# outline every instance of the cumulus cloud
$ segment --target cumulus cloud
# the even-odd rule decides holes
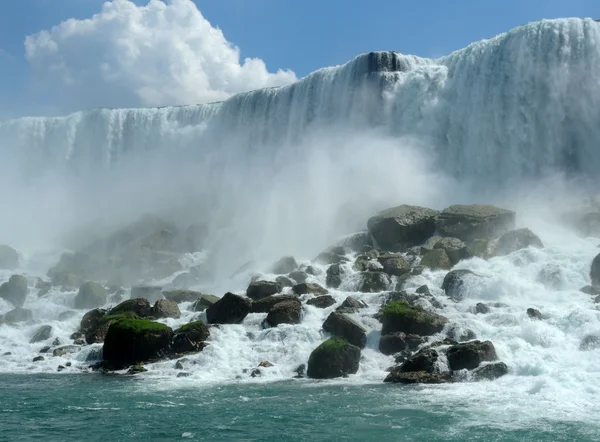
[[[26,58],[32,66],[38,82],[47,86],[52,85],[52,95],[67,100],[69,107],[113,107],[179,105],[223,100],[233,94],[263,87],[285,85],[297,79],[291,70],[280,70],[272,74],[261,59],[249,58],[240,61],[240,49],[227,41],[222,31],[207,21],[191,0],[150,0],[146,6],[139,6],[128,0],[114,0],[104,3],[101,11],[87,20],[70,19],[50,29],[27,37],[25,42]]]

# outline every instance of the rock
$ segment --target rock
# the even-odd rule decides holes
[[[204,341],[206,341],[210,335],[210,331],[203,321],[199,320],[184,325],[175,330],[175,334],[172,345],[172,351],[175,353],[185,353],[201,351],[205,346]]]
[[[417,206],[401,205],[381,212],[369,219],[367,224],[369,232],[373,238],[377,246],[384,250],[403,252],[412,246],[419,245],[432,236],[435,230],[435,218],[439,212],[434,210]]]
[[[579,349],[583,351],[595,350],[596,349],[600,348],[600,336],[596,335],[586,335],[582,340]]]
[[[504,256],[521,249],[529,247],[540,248],[545,248],[542,242],[529,228],[521,228],[504,233],[496,242],[494,250],[496,256]]]
[[[269,312],[265,322],[272,327],[275,327],[281,324],[299,324],[301,315],[301,304],[298,300],[290,301],[281,302],[273,306]]]
[[[514,229],[515,219],[515,212],[488,205],[475,204],[471,205],[454,205],[447,208],[442,211],[437,218],[436,223],[436,227],[441,235],[449,237],[454,237],[467,242],[477,239],[493,239],[507,231]]]
[[[441,249],[445,251],[447,256],[450,260],[452,266],[458,263],[458,262],[466,257],[467,247],[465,243],[459,239],[450,237],[445,237],[440,240],[435,244],[434,249]]]
[[[251,301],[240,296],[230,293],[226,293],[221,299],[213,304],[206,310],[207,320],[209,324],[236,324],[241,323],[250,312],[251,308]]]
[[[39,353],[45,354],[49,352],[51,348],[51,346],[45,346],[40,349]]]
[[[154,303],[160,299],[164,299],[162,291],[162,287],[156,286],[135,286],[131,288],[131,294],[130,298],[132,299],[139,298],[147,299],[150,303]]]
[[[42,356],[37,356],[33,358],[33,362],[38,362],[43,361],[46,359]]]
[[[57,337],[57,339],[56,337],[52,343],[53,346],[58,346],[62,345],[62,341]]]
[[[216,296],[207,294],[202,294],[198,300],[193,304],[192,309],[192,310],[197,312],[199,311],[203,311],[205,310],[216,302],[220,299]]]
[[[432,296],[428,286],[427,285],[423,285],[423,286],[418,287],[415,292],[424,296]]]
[[[180,370],[184,370],[184,363],[186,363],[190,361],[186,358],[181,358],[183,359],[178,360],[175,365],[175,369]]]
[[[334,251],[326,251],[319,254],[314,260],[315,263],[323,265],[329,265],[342,264],[349,261],[343,254],[339,254]]]
[[[416,353],[403,362],[399,368],[400,371],[405,372],[413,372],[424,371],[432,374],[435,370],[435,364],[439,357],[438,353],[435,349],[429,348],[425,348]]]
[[[382,272],[360,272],[361,282],[359,286],[359,291],[365,293],[370,293],[379,292],[383,291],[388,290],[391,283],[390,277],[386,274]]]
[[[27,309],[20,308],[16,308],[6,313],[0,320],[0,323],[13,324],[30,321],[33,319],[33,315],[31,311]]]
[[[306,282],[308,278],[308,274],[306,272],[302,271],[296,271],[289,273],[289,277],[298,284],[304,283]]]
[[[443,269],[449,269],[452,267],[452,263],[445,250],[443,249],[434,249],[430,251],[427,251],[423,256],[420,263],[421,266],[434,270]]]
[[[473,341],[466,343],[461,343],[451,347],[447,351],[447,357],[450,368],[454,371],[464,369],[471,370],[477,368],[483,361],[492,361],[497,359],[496,351],[493,344],[489,341]]]
[[[259,369],[253,369],[251,372],[251,377],[253,378],[262,376],[262,371]]]
[[[280,283],[269,281],[255,281],[250,284],[246,292],[246,296],[254,300],[258,300],[266,297],[280,293],[283,289],[283,287]]]
[[[62,365],[60,365],[57,367],[57,371],[60,372],[66,369],[66,367]]]
[[[401,276],[407,274],[411,271],[411,267],[409,263],[403,256],[399,254],[386,253],[378,256],[377,260],[382,267],[383,272],[391,276]]]
[[[126,300],[116,306],[110,310],[110,315],[117,315],[127,313],[131,313],[141,318],[153,317],[154,315],[153,309],[150,303],[147,299],[143,298],[135,298],[133,299]]]
[[[65,355],[74,353],[80,350],[80,347],[75,345],[67,345],[54,349],[53,352],[53,356],[56,357],[60,357],[65,356]]]
[[[592,262],[590,274],[591,279],[593,287],[594,286],[600,286],[600,254],[596,256]]]
[[[178,275],[171,281],[171,285],[175,287],[180,287],[186,289],[188,289],[200,283],[200,279],[188,272],[185,272]]]
[[[302,364],[298,366],[294,371],[296,374],[295,378],[301,378],[305,376],[306,368],[306,364]]]
[[[385,378],[384,382],[407,384],[436,384],[449,383],[453,381],[452,374],[447,372],[439,373],[429,373],[424,371],[418,372],[402,372],[398,370],[394,370]]]
[[[263,361],[259,363],[258,366],[261,367],[265,368],[272,367],[275,365],[273,364],[268,361]]]
[[[351,344],[360,348],[364,348],[367,342],[366,329],[355,321],[342,313],[336,312],[332,312],[325,321],[322,326],[324,331],[329,333],[338,338],[345,340]]]
[[[252,302],[251,310],[250,313],[267,313],[277,304],[287,301],[292,301],[299,302],[297,295],[273,295],[268,297]]]
[[[491,257],[491,241],[488,239],[475,239],[467,245],[465,254],[465,258],[470,258],[477,257],[486,260]]]
[[[366,254],[358,255],[353,265],[353,269],[358,272],[369,271],[380,271],[384,268],[376,259],[376,257],[373,257]]]
[[[335,304],[336,300],[330,295],[321,295],[323,296],[318,296],[307,301],[307,305],[311,305],[317,308],[325,309]]]
[[[178,290],[170,290],[162,292],[165,299],[173,301],[177,303],[188,302],[194,302],[198,300],[203,294],[200,292],[189,290],[184,290],[180,289]]]
[[[46,273],[50,278],[54,286],[61,286],[69,288],[74,288],[80,286],[84,281],[87,276],[93,273],[91,258],[85,253],[66,253],[61,255],[59,262]]]
[[[165,356],[168,352],[173,337],[173,333],[172,329],[163,324],[143,319],[122,319],[111,324],[105,339],[103,349],[103,354],[104,360],[113,364],[117,367],[159,359]]]
[[[372,248],[372,240],[371,236],[367,230],[359,232],[347,236],[340,241],[339,245],[348,250],[352,252],[361,252],[368,248]]]
[[[529,318],[536,320],[542,320],[543,318],[543,316],[539,310],[532,308],[528,308],[527,310],[527,314]]]
[[[17,251],[11,247],[4,245],[0,245],[0,270],[13,270],[19,267],[19,260]]]
[[[134,375],[132,374],[137,374],[149,371],[141,364],[134,364],[136,365],[132,365],[127,372],[127,374]]]
[[[23,307],[27,296],[27,279],[21,275],[12,275],[9,279],[9,281],[0,285],[0,297],[14,305],[13,306],[18,308]]]
[[[40,327],[29,341],[31,343],[35,343],[39,342],[44,341],[50,338],[52,333],[52,326],[48,325],[43,325],[45,326]]]
[[[317,296],[320,295],[324,295],[328,294],[328,290],[315,283],[300,283],[302,284],[295,285],[292,289],[293,292],[298,295],[308,294],[312,294]]]
[[[107,291],[100,284],[90,281],[81,285],[79,291],[74,300],[74,305],[76,309],[90,309],[104,305],[107,301]]]
[[[185,372],[181,372],[177,374],[177,378],[191,377],[191,373]]]
[[[348,296],[336,310],[341,312],[348,313],[354,313],[360,309],[368,307],[366,303],[362,302],[351,296]]]
[[[304,271],[309,275],[316,276],[324,272],[321,271],[321,270],[315,267],[308,265]]]
[[[421,336],[429,336],[441,332],[448,321],[445,317],[433,313],[427,312],[420,307],[416,306],[412,306],[406,302],[394,301],[386,305],[381,311],[382,335],[397,332],[402,332],[408,334],[415,334]]]
[[[485,304],[481,303],[477,303],[473,308],[472,306],[472,312],[475,314],[486,314],[490,312],[492,310]]]
[[[294,271],[298,268],[298,264],[293,256],[287,256],[280,259],[280,260],[273,264],[271,272],[275,274],[286,274]]]
[[[588,285],[581,288],[580,291],[586,294],[587,294],[595,296],[599,296],[600,294],[600,287],[597,287]]]
[[[75,312],[68,310],[70,311],[65,311],[60,313],[58,317],[58,320],[61,321],[66,321],[74,317],[76,314]]]
[[[180,318],[181,314],[178,304],[174,301],[165,299],[163,299],[156,301],[156,302],[152,310],[153,313],[152,316],[158,319],[163,318]]]
[[[390,355],[401,352],[406,349],[407,345],[406,340],[406,334],[401,332],[396,332],[381,336],[379,343],[379,351],[386,355]]]
[[[320,345],[310,354],[307,373],[309,378],[324,379],[330,379],[354,374],[358,371],[361,354],[360,348],[338,338],[331,338]]]
[[[105,316],[107,310],[101,309],[94,309],[87,312],[83,317],[80,323],[80,331],[83,335],[87,335],[90,332],[97,328],[99,324],[101,319]]]
[[[296,283],[294,280],[285,276],[278,276],[275,281],[280,284],[284,287],[292,287],[297,284]]]
[[[339,287],[344,277],[346,272],[340,264],[333,264],[327,269],[326,276],[326,286],[334,289]]]
[[[502,362],[497,362],[484,365],[477,368],[472,372],[472,378],[477,381],[486,380],[494,380],[508,374],[508,368],[506,364]]]
[[[463,300],[466,294],[469,281],[474,279],[475,274],[469,270],[459,269],[461,270],[453,270],[447,273],[444,279],[441,287],[449,298],[457,302]]]

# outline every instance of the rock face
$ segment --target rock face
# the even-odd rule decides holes
[[[383,291],[388,290],[391,283],[390,277],[386,274],[382,272],[360,272],[361,282],[359,286],[359,291],[365,293],[370,293],[379,292]]]
[[[294,301],[299,303],[297,295],[273,295],[268,297],[252,302],[251,313],[267,313],[277,304],[287,301]]]
[[[590,274],[591,279],[593,287],[594,286],[600,286],[600,254],[598,254],[594,259],[592,262]]]
[[[507,231],[514,229],[515,219],[515,212],[488,205],[475,204],[473,205],[454,205],[447,208],[442,211],[437,218],[436,223],[437,231],[442,235],[448,237],[454,237],[467,242],[477,239],[493,239]]]
[[[33,318],[33,313],[29,310],[18,307],[6,313],[0,320],[0,322],[10,324],[15,324],[15,323],[31,321]]]
[[[497,363],[492,363],[481,366],[474,370],[473,369],[472,375],[473,379],[477,381],[486,380],[494,380],[507,374],[508,374],[508,368],[506,364],[502,362],[495,362]]]
[[[180,318],[181,314],[178,304],[174,301],[165,299],[163,299],[156,301],[156,302],[152,310],[153,316],[156,318]]]
[[[198,300],[203,294],[200,292],[189,290],[179,290],[173,290],[163,291],[163,295],[165,299],[171,300],[177,303],[188,302],[194,302]]]
[[[155,286],[136,286],[131,288],[131,299],[138,298],[143,298],[149,301],[150,303],[154,303],[160,299],[164,298],[161,287]]]
[[[363,349],[367,344],[366,329],[349,317],[342,313],[332,312],[328,317],[323,324],[323,330],[338,338],[344,339],[351,344]]]
[[[322,309],[327,308],[335,304],[336,300],[330,295],[321,295],[323,296],[318,296],[307,301],[307,305],[311,305],[315,307],[320,308]]]
[[[319,345],[310,355],[308,363],[307,375],[311,378],[322,379],[329,379],[354,374],[358,371],[361,353],[360,348],[338,338],[332,338]]]
[[[50,338],[52,333],[53,328],[49,325],[45,325],[38,329],[34,335],[30,340],[30,343],[35,343],[39,342],[44,341]]]
[[[445,251],[452,265],[458,264],[457,263],[466,257],[467,247],[465,243],[459,239],[450,237],[443,238],[435,244],[434,249],[441,249]]]
[[[381,212],[369,219],[367,224],[369,232],[378,246],[382,249],[390,251],[403,251],[412,246],[419,245],[432,236],[435,230],[435,218],[439,212],[434,210],[416,206],[402,205],[397,207],[388,209]]]
[[[0,270],[12,270],[16,269],[19,265],[19,260],[17,251],[11,247],[4,245],[0,245]]]
[[[128,365],[163,358],[168,352],[173,336],[173,331],[167,326],[163,324],[151,321],[140,319],[122,319],[112,324],[109,329],[104,342],[103,351],[103,358],[118,367],[122,367]]]
[[[441,287],[445,292],[446,296],[457,302],[463,300],[466,294],[468,281],[476,277],[474,273],[469,270],[460,269],[451,271],[445,276]]]
[[[280,293],[283,289],[283,285],[277,282],[269,281],[256,281],[251,283],[247,289],[246,294],[247,297],[256,300],[260,299]]]
[[[515,230],[504,233],[497,241],[495,247],[495,254],[498,256],[503,256],[524,248],[530,247],[543,248],[544,246],[541,240],[528,228],[524,228]]]
[[[78,293],[75,298],[74,305],[76,309],[91,309],[106,304],[107,300],[107,291],[100,284],[90,281],[83,284],[80,288]]]
[[[319,295],[325,295],[329,293],[326,289],[315,283],[302,283],[294,286],[292,290],[296,295],[311,294],[318,296]]]
[[[117,315],[121,314],[130,313],[134,314],[139,317],[144,318],[153,316],[153,311],[152,307],[150,303],[147,299],[141,298],[135,298],[133,299],[125,300],[110,310],[110,315]]]
[[[271,327],[275,327],[281,324],[296,324],[300,323],[301,313],[301,304],[297,299],[292,301],[285,301],[274,305],[267,315],[266,321]]]
[[[421,266],[435,270],[440,269],[450,269],[452,266],[452,262],[444,249],[435,249],[428,251],[424,254],[420,263]]]
[[[386,355],[391,355],[402,351],[406,349],[407,345],[406,338],[406,334],[401,332],[396,332],[381,336],[379,344],[379,351]]]
[[[472,342],[462,343],[450,347],[447,351],[447,356],[449,365],[452,370],[459,370],[464,369],[471,370],[477,368],[483,361],[493,361],[497,359],[496,351],[491,341],[473,341]]]
[[[4,283],[0,287],[0,298],[4,299],[9,302],[14,306],[18,308],[23,306],[25,302],[27,294],[27,280],[24,276],[20,275],[12,275],[9,279],[9,281]]]
[[[287,256],[280,259],[280,260],[273,264],[272,269],[272,273],[277,274],[286,274],[292,272],[298,268],[298,265],[294,257],[290,256]]]
[[[380,316],[382,324],[382,335],[397,332],[402,332],[406,334],[414,334],[422,336],[429,336],[441,332],[448,321],[445,317],[432,313],[428,312],[417,306],[412,306],[406,302],[398,301],[393,301],[386,305],[382,310]]]
[[[204,342],[210,336],[210,332],[207,326],[200,320],[186,324],[175,330],[175,334],[172,345],[172,351],[176,353],[184,353],[201,351],[205,346]]]
[[[326,276],[326,283],[327,287],[338,288],[341,284],[343,278],[345,274],[343,267],[339,264],[333,264],[327,269]]]
[[[209,307],[206,312],[208,323],[213,324],[236,324],[241,323],[250,312],[251,308],[251,301],[240,296],[230,293],[226,293],[221,299]]]

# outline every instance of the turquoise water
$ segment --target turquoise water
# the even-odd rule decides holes
[[[337,385],[290,381],[281,383],[228,385],[196,388],[191,386],[165,390],[149,379],[98,375],[37,375],[0,375],[0,440],[92,441],[179,440],[299,441],[303,440],[418,441],[475,441],[600,440],[600,428],[567,421],[548,421],[542,416],[526,428],[492,424],[454,404],[446,405],[421,399],[416,404],[411,395],[425,387],[410,387],[391,385]]]

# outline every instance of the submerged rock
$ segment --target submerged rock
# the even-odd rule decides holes
[[[495,254],[498,256],[504,256],[521,249],[529,247],[544,248],[542,241],[528,228],[521,228],[504,233],[497,241],[495,245]]]
[[[358,371],[361,354],[360,348],[338,338],[333,338],[324,342],[313,351],[309,357],[307,374],[309,378],[324,379],[328,379],[346,376],[350,374],[354,374]]]
[[[13,306],[18,308],[24,305],[27,295],[27,279],[21,275],[12,275],[9,279],[9,281],[0,285],[0,298],[4,299],[14,305]]]
[[[269,281],[264,281],[256,281],[251,283],[247,289],[246,294],[247,297],[256,300],[280,293],[283,289],[283,285],[277,282]]]
[[[489,341],[473,341],[466,343],[461,343],[453,346],[448,349],[446,354],[450,368],[454,371],[464,369],[471,370],[477,368],[483,361],[493,361],[497,359],[496,351],[493,344]]]
[[[403,372],[399,370],[392,370],[385,379],[384,382],[407,384],[440,384],[453,382],[452,374],[448,372],[436,373],[430,373],[425,371],[415,372]]]
[[[472,205],[453,205],[443,210],[439,215],[436,221],[437,230],[444,236],[453,237],[466,241],[471,241],[477,239],[493,239],[507,231],[514,229],[515,219],[515,212],[488,205],[474,204]]]
[[[11,247],[6,245],[0,245],[0,270],[13,270],[19,267],[19,260],[17,251]]]
[[[494,380],[508,374],[508,368],[506,364],[502,362],[495,362],[497,363],[492,363],[481,366],[472,371],[472,375],[473,379],[477,381],[486,380]]]
[[[406,302],[400,301],[393,301],[383,307],[380,315],[380,319],[382,323],[382,335],[397,332],[402,332],[408,334],[415,334],[421,336],[429,336],[441,332],[448,321],[445,317],[424,310],[420,307],[411,305]]]
[[[600,348],[600,336],[598,335],[586,335],[582,340],[579,349],[583,351],[595,350],[596,349]]]
[[[472,306],[471,311],[475,314],[486,314],[490,312],[491,310],[489,306],[483,303],[478,303],[473,307]]]
[[[40,327],[36,332],[29,342],[31,343],[35,343],[47,340],[51,337],[52,333],[52,326],[48,325],[43,325],[45,326]]]
[[[467,282],[477,276],[469,270],[460,269],[458,270],[453,270],[446,274],[441,287],[449,298],[457,302],[462,300],[465,297],[467,289]]]
[[[322,326],[324,331],[330,333],[334,336],[345,340],[351,344],[363,349],[367,344],[366,329],[351,318],[342,313],[336,312],[332,312],[325,321]]]
[[[251,308],[251,301],[247,299],[232,293],[226,293],[225,295],[206,310],[207,320],[209,324],[236,324],[241,323],[250,312]]]
[[[527,314],[529,318],[536,320],[542,320],[543,318],[543,316],[539,310],[532,308],[528,308],[527,310]]]
[[[273,327],[275,327],[281,324],[296,324],[300,323],[301,313],[301,303],[297,300],[291,300],[287,301],[284,301],[274,305],[269,312],[266,319],[266,323]]]

